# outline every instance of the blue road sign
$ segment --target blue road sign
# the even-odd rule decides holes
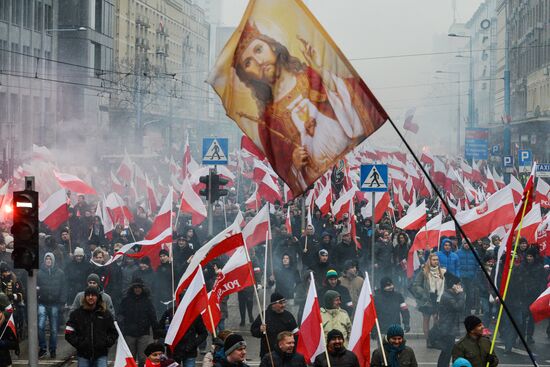
[[[489,133],[489,129],[483,128],[466,128],[465,133],[465,158],[468,160],[476,159],[477,160],[487,160],[488,158],[489,147],[488,143]]]
[[[388,191],[388,172],[387,165],[361,165],[361,183],[360,190],[364,192],[384,192]]]
[[[504,167],[513,167],[513,157],[509,155],[503,157],[503,163]]]
[[[220,165],[224,165],[228,164],[228,138],[203,138],[202,151],[202,164]]]
[[[493,145],[492,148],[492,154],[494,155],[498,155],[499,151],[499,145]]]
[[[541,164],[537,164],[536,173],[537,177],[543,177],[547,178],[550,177],[550,163],[539,163]]]
[[[518,165],[521,166],[531,166],[532,164],[532,155],[530,150],[519,150],[518,153]]]

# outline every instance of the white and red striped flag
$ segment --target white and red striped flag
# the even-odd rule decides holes
[[[550,318],[550,288],[547,288],[543,293],[539,295],[537,299],[528,307],[532,315],[535,322],[539,322],[545,319]]]
[[[542,221],[541,210],[540,203],[534,204],[529,212],[524,215],[521,232],[521,237],[525,237],[530,245],[536,242],[536,236],[537,230],[540,225]],[[517,235],[517,228],[516,233]]]
[[[159,208],[158,207],[158,203],[153,185],[151,183],[147,175],[145,176],[146,180],[147,198],[149,206],[150,212],[152,213],[156,213]]]
[[[118,177],[126,182],[130,182],[132,180],[133,176],[133,164],[130,158],[127,153],[126,151],[123,158],[123,159],[117,171],[117,177]]]
[[[268,233],[269,239],[271,239],[271,234],[269,216],[269,202],[257,213],[255,217],[251,219],[243,229],[242,234],[245,242],[248,248],[254,247],[255,246],[266,241],[266,232],[270,232]]]
[[[291,216],[290,213],[290,204],[287,208],[287,212],[285,220],[285,225],[287,232],[287,233],[292,234]]]
[[[336,220],[340,221],[345,213],[349,213],[349,209],[351,205],[351,203],[354,198],[356,188],[352,188],[347,191],[336,200],[332,207],[332,212]]]
[[[89,185],[85,182],[76,176],[71,174],[55,172],[54,170],[54,174],[60,186],[75,193],[94,195],[97,194],[96,190]]]
[[[515,211],[512,192],[509,186],[508,186],[490,196],[487,200],[477,207],[456,213],[456,218],[466,234],[472,241],[486,236],[499,227],[508,225],[512,223],[514,219]]]
[[[270,175],[266,174],[258,184],[258,195],[266,201],[274,204],[278,201],[279,203],[282,202],[282,195],[278,184],[274,178]]]
[[[550,190],[550,185],[548,185],[544,179],[540,178],[538,178],[536,187],[535,200],[536,202],[540,203],[542,208],[550,208],[549,194]]]
[[[442,218],[442,214],[440,213],[428,221],[418,232],[415,237],[412,245],[409,250],[407,260],[407,277],[410,278],[414,275],[414,271],[421,265],[415,261],[415,256],[417,251],[431,248],[438,245],[440,231]]]
[[[67,202],[67,195],[65,189],[61,189],[51,195],[45,202],[43,202],[39,209],[39,220],[48,226],[51,230],[55,230],[62,224],[66,222],[69,218],[69,212]]]
[[[119,327],[117,322],[115,320],[115,327],[117,331],[118,335],[117,345],[115,359],[114,363],[114,367],[137,367],[137,364],[129,348]]]
[[[124,195],[125,188],[124,187],[124,186],[113,173],[111,170],[110,174],[111,180],[111,188],[113,192],[115,192],[120,195]]]
[[[198,268],[177,308],[166,334],[165,340],[165,344],[169,345],[173,351],[174,346],[178,344],[189,328],[193,323],[207,307],[208,301],[208,297],[202,267],[200,264]]]
[[[327,183],[321,191],[319,195],[315,200],[315,203],[321,212],[323,216],[327,215],[332,209],[332,193],[331,182],[327,182]]]
[[[192,220],[192,225],[196,226],[202,223],[206,219],[207,215],[207,210],[205,205],[200,197],[193,189],[187,177],[183,182],[181,186],[181,196],[180,211],[186,213],[191,214]]]
[[[203,321],[208,330],[212,333],[219,323],[222,317],[220,305],[222,300],[227,296],[255,284],[252,267],[252,263],[248,257],[245,246],[240,246],[234,253],[223,267],[216,280],[209,295],[208,304],[210,309],[203,313]]]
[[[299,336],[296,351],[304,356],[307,365],[313,365],[315,357],[325,352],[326,346],[322,322],[322,317],[320,311],[320,307],[316,290],[313,272],[310,272],[310,283],[301,321],[300,328],[297,334]]]
[[[375,192],[375,205],[374,222],[377,223],[381,220],[385,212],[389,209],[390,203],[390,197],[388,192]],[[372,203],[371,201],[372,199],[369,195],[369,203],[361,208],[361,216],[364,218],[368,218],[372,217]]]
[[[400,220],[395,223],[395,226],[403,230],[418,230],[422,228],[426,224],[427,216],[425,201],[423,201],[420,205],[408,211],[406,215],[401,218]]]
[[[133,216],[130,211],[128,207],[124,204],[123,200],[117,193],[113,192],[108,195],[105,201],[105,205],[110,214],[112,219],[115,224],[120,224],[125,225],[125,222],[133,222]]]
[[[368,366],[370,363],[370,333],[376,322],[376,312],[373,298],[373,294],[368,273],[365,273],[365,279],[361,291],[359,295],[358,302],[352,326],[351,331],[348,349],[355,353],[359,361],[359,366]]]

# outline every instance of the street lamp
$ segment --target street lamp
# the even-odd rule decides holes
[[[461,35],[454,33],[449,33],[448,36],[450,37],[465,38],[469,38],[469,56],[470,60],[469,67],[469,89],[468,112],[468,121],[471,128],[474,124],[475,120],[474,114],[475,116],[475,103],[473,83],[474,83],[473,72],[472,42],[473,43],[472,36],[466,35]]]
[[[460,82],[461,84],[460,77],[460,72],[454,72],[448,71],[436,70],[435,73],[442,74],[449,74],[456,75],[457,77],[457,96],[458,100],[457,117],[457,144],[456,146],[457,156],[460,155],[461,130],[461,99],[460,95],[461,93]]]

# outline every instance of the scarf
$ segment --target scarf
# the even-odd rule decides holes
[[[386,350],[388,354],[388,367],[400,367],[399,361],[398,358],[399,353],[405,349],[405,344],[404,342],[398,347],[396,347],[391,344],[386,344]]]
[[[444,280],[441,276],[439,267],[430,267],[430,271],[428,279],[429,279],[429,288],[430,293],[435,293],[438,297],[438,302],[440,298],[443,292],[442,292],[444,284]]]

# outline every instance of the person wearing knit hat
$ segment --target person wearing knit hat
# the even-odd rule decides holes
[[[270,298],[270,302],[265,311],[265,325],[262,321],[260,315],[257,316],[250,328],[252,336],[261,339],[260,350],[260,358],[263,358],[270,350],[273,351],[276,347],[278,343],[277,337],[280,332],[287,331],[294,333],[298,331],[298,326],[295,318],[292,313],[286,310],[286,300],[284,296],[278,292],[274,292]]]
[[[165,249],[161,249],[159,252],[159,257],[160,263],[154,273],[153,284],[154,296],[156,300],[155,304],[160,306],[159,307],[155,307],[157,313],[157,317],[160,318],[165,310],[165,307],[160,307],[161,303],[165,304],[171,301],[173,297],[172,290],[172,264],[169,252]]]
[[[452,350],[452,358],[455,363],[458,359],[463,358],[470,362],[472,367],[497,367],[499,360],[495,353],[490,354],[491,340],[483,334],[484,326],[482,322],[477,316],[469,315],[464,320],[464,324],[466,331],[466,335],[459,340],[454,346]]]
[[[313,366],[329,366],[336,367],[343,366],[360,367],[356,354],[346,349],[344,335],[339,329],[330,329],[326,334],[327,352],[316,356]],[[327,363],[327,354],[329,359],[329,363]]]
[[[332,290],[328,290],[323,294],[324,306],[320,308],[323,322],[323,326],[326,338],[328,338],[328,332],[334,329],[342,333],[342,334],[347,346],[351,331],[351,321],[347,312],[341,308],[341,303],[342,303],[340,294],[336,291]]]
[[[383,341],[383,345],[388,364],[387,365],[388,367],[403,366],[418,366],[414,352],[410,347],[406,346],[406,342],[404,338],[404,329],[399,325],[395,324],[388,327],[385,340]],[[382,353],[380,347],[373,352],[370,367],[380,367],[384,366]]]
[[[241,335],[233,333],[227,336],[224,342],[225,361],[217,362],[215,367],[219,367],[229,365],[235,367],[247,367],[246,361],[247,345],[244,339]]]
[[[343,274],[339,278],[339,284],[349,291],[352,305],[356,305],[358,301],[360,292],[362,288],[364,280],[361,276],[358,275],[358,265],[356,260],[347,260],[344,265]]]
[[[467,360],[461,357],[459,358],[458,358],[453,362],[452,367],[472,367],[472,364]]]
[[[438,360],[438,366],[448,366],[451,359],[451,354],[455,339],[460,334],[459,325],[464,312],[465,302],[465,295],[459,278],[448,272],[446,272],[444,277],[445,289],[441,297],[439,307],[439,318],[437,326],[440,333],[436,341],[440,343],[441,351]]]
[[[163,344],[157,342],[153,342],[146,346],[144,353],[147,358],[145,362],[145,367],[179,367],[179,364],[174,361],[173,359],[169,358],[165,355],[165,349]]]
[[[87,276],[87,288],[95,288],[100,296],[100,302],[104,302],[106,308],[115,318],[115,312],[111,296],[103,291],[101,287],[99,275],[92,273]],[[85,297],[85,291],[80,291],[82,292],[77,293],[73,300],[70,308],[70,312],[75,310],[79,308],[83,304]]]
[[[73,253],[73,256],[83,256],[83,258],[85,254],[83,248],[79,247],[76,247]]]
[[[107,357],[111,346],[114,345],[118,337],[118,333],[114,323],[113,315],[105,309],[98,287],[87,287],[84,292],[84,296],[83,301],[80,307],[70,313],[69,318],[66,324],[65,334],[65,338],[76,350],[79,366],[90,366],[107,367]],[[89,342],[83,342],[84,339]]]
[[[335,291],[339,293],[342,302],[341,306],[350,316],[353,312],[353,303],[351,297],[350,292],[347,288],[343,286],[338,278],[339,275],[337,271],[333,269],[327,270],[324,286],[321,288],[320,293],[321,297],[324,297],[324,294],[328,291]]]
[[[401,325],[402,322],[406,333],[410,331],[410,313],[408,309],[408,306],[403,295],[395,289],[394,283],[390,277],[383,277],[380,281],[380,287],[374,293],[374,301],[379,323],[381,330],[385,330],[391,325],[397,324]]]

